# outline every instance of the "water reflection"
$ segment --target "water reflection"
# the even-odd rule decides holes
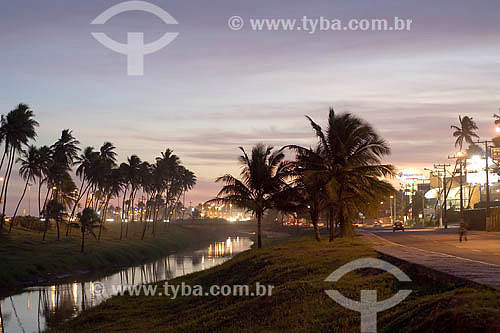
[[[143,284],[151,283],[169,279],[212,267],[230,259],[232,255],[247,250],[251,245],[251,241],[247,238],[229,238],[223,242],[216,242],[211,244],[205,249],[174,254],[140,266],[130,267],[116,273],[100,277],[84,278],[74,282],[48,286],[31,287],[18,294],[0,300],[0,333],[25,332],[40,332],[57,324],[66,319],[77,316],[82,310],[95,306],[112,296],[112,285],[122,284],[126,285]],[[96,284],[104,287],[105,293],[96,292]]]

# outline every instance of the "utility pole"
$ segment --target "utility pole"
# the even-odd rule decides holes
[[[489,148],[490,148],[488,144],[493,142],[490,140],[486,140],[482,141],[477,141],[476,143],[485,145],[485,161],[486,185],[486,227],[487,231],[489,226],[491,217],[490,210],[490,200],[489,179],[489,165],[488,161],[489,157]]]
[[[442,182],[443,190],[443,201],[441,204],[441,218],[443,222],[444,226],[445,230],[446,229],[448,228],[447,219],[447,191],[446,172],[447,172],[446,168],[452,165],[448,164],[444,163],[445,164],[434,164],[434,168],[440,171],[442,170],[443,178]]]
[[[422,189],[421,193],[422,197],[422,227],[425,227],[425,192],[423,188],[424,188],[424,181],[426,180],[422,180]]]
[[[397,200],[399,192],[396,192],[396,193],[394,197],[394,220],[396,221],[398,219],[397,210]]]
[[[393,206],[392,201],[394,198],[393,194],[392,196],[391,194],[389,201],[390,205],[391,223],[394,223],[394,219]]]
[[[447,157],[450,159],[456,159],[459,164],[460,168],[460,218],[460,224],[461,228],[464,223],[464,217],[463,196],[463,160],[465,156],[463,152],[459,151],[460,152],[457,152],[455,156]]]

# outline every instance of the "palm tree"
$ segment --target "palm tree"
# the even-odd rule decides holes
[[[121,173],[123,180],[125,184],[122,205],[122,218],[120,238],[121,240],[123,237],[123,222],[126,221],[125,239],[128,237],[128,226],[130,222],[128,218],[129,212],[132,208],[132,218],[131,222],[133,223],[135,218],[134,209],[134,204],[135,196],[140,187],[141,175],[141,166],[142,162],[137,155],[131,155],[127,160],[127,162],[123,162],[120,166]],[[128,200],[127,201],[126,197],[129,187],[130,189]]]
[[[208,201],[220,203],[232,204],[238,207],[247,209],[253,213],[257,219],[257,240],[258,248],[262,248],[261,233],[261,223],[263,216],[266,211],[274,206],[275,202],[275,198],[286,185],[285,181],[289,176],[289,163],[284,161],[285,155],[280,151],[273,152],[273,147],[258,144],[252,148],[251,158],[248,156],[244,149],[239,147],[243,154],[239,158],[242,168],[240,179],[228,174],[217,178],[216,182],[222,182],[225,184],[215,199]]]
[[[72,168],[80,150],[78,146],[80,143],[73,135],[72,130],[66,129],[61,132],[61,136],[52,146],[52,163],[51,170],[53,186],[55,187],[55,197],[57,200],[60,192],[61,182],[63,178],[67,178],[65,174],[70,172]]]
[[[56,222],[57,230],[57,240],[60,240],[60,223],[66,215],[64,205],[55,199],[51,199],[47,204],[44,212],[44,216],[46,220],[46,227],[43,236],[44,241],[46,236],[50,219],[52,219]]]
[[[450,127],[454,130],[453,135],[456,138],[455,145],[461,152],[463,145],[464,141],[469,144],[473,144],[473,138],[479,139],[479,137],[475,132],[478,128],[478,127],[472,117],[466,116],[459,116],[459,125],[457,126],[453,125]]]
[[[162,152],[160,157],[156,157],[157,165],[157,171],[160,178],[158,179],[159,183],[158,193],[161,197],[165,192],[165,217],[168,217],[170,213],[170,206],[174,201],[180,190],[178,181],[181,168],[182,168],[179,157],[170,149],[166,149],[165,152]]]
[[[394,169],[392,165],[382,164],[381,159],[391,153],[388,145],[375,131],[369,124],[349,113],[337,114],[330,108],[327,129],[323,129],[309,117],[308,118],[319,142],[316,149],[309,149],[298,146],[288,146],[294,149],[305,158],[311,161],[306,169],[317,179],[325,183],[325,190],[334,209],[340,228],[341,235],[345,237],[352,236],[354,232],[351,221],[359,212],[364,210],[381,196],[388,196],[394,192],[393,186],[382,178],[394,176]]]
[[[149,219],[149,216],[152,212],[152,198],[156,191],[155,180],[155,166],[147,162],[143,162],[141,166],[141,179],[140,184],[143,192],[146,196],[144,207],[144,213],[141,209],[141,218],[143,225],[143,232],[142,230],[141,240],[143,240],[145,236],[147,228],[147,224]]]
[[[41,197],[41,192],[42,184],[47,181],[47,177],[49,174],[49,169],[52,164],[52,150],[47,146],[41,146],[38,151],[38,163],[40,170],[38,184],[38,204],[39,218],[42,214]],[[47,202],[44,202],[44,206],[45,204]]]
[[[95,168],[96,161],[98,160],[98,153],[94,151],[94,147],[86,147],[83,151],[81,155],[75,158],[75,164],[78,165],[76,172],[77,177],[79,177],[81,182],[79,190],[70,215],[70,220],[72,220],[75,214],[77,206],[82,198],[83,198],[90,188],[92,184],[92,169]],[[67,236],[70,229],[68,227]]]
[[[84,208],[82,212],[78,214],[78,218],[80,223],[80,228],[82,235],[81,249],[81,253],[84,253],[85,247],[85,234],[88,232],[92,234],[96,238],[97,238],[93,230],[96,226],[99,221],[99,217],[97,213],[92,208]]]
[[[108,207],[109,201],[114,197],[118,197],[122,189],[123,185],[123,179],[120,170],[117,168],[113,168],[110,172],[103,185],[103,190],[105,194],[106,199],[103,205],[103,211],[99,228],[98,240],[100,240],[103,227],[104,227],[104,223],[106,219],[106,214]]]
[[[479,137],[475,132],[478,128],[478,127],[472,117],[466,116],[459,116],[459,126],[452,125],[450,128],[454,130],[453,135],[456,139],[455,143],[455,147],[459,148],[459,151],[462,152],[463,145],[464,141],[470,145],[474,144],[473,138],[479,139]],[[460,172],[460,205],[461,219],[463,219],[463,173],[463,166],[467,164],[467,155],[463,155],[465,157],[456,159],[455,171],[454,174],[458,169]]]
[[[184,167],[181,173],[181,184],[183,199],[182,208],[183,206],[182,215],[182,220],[184,220],[185,206],[185,196],[186,192],[190,190],[196,185],[197,179],[195,173],[185,168]]]
[[[288,207],[293,204],[296,211],[307,211],[311,219],[314,229],[316,241],[320,241],[320,234],[318,225],[320,214],[328,205],[329,201],[326,192],[326,186],[329,180],[328,174],[320,171],[322,167],[322,159],[318,158],[322,154],[318,146],[315,151],[311,149],[301,149],[297,151],[296,161],[292,162],[293,172],[293,183],[284,190],[286,197],[298,199],[288,204]]]
[[[10,233],[14,224],[17,213],[21,203],[26,193],[30,181],[34,182],[36,178],[40,176],[41,171],[39,161],[39,150],[34,145],[30,145],[27,150],[21,150],[21,156],[16,161],[21,162],[21,166],[19,172],[22,177],[26,181],[22,195],[17,205],[13,215],[11,221],[9,228],[9,233]]]
[[[20,151],[22,147],[28,144],[29,140],[35,139],[36,135],[36,128],[39,124],[34,119],[34,114],[27,104],[19,104],[15,109],[9,112],[6,116],[2,116],[1,121],[0,132],[5,141],[5,150],[4,154],[9,156],[3,184],[0,194],[0,201],[3,199],[2,213],[0,223],[0,230],[2,229],[5,219],[5,215],[7,200],[8,187],[13,166],[15,159],[16,152]]]

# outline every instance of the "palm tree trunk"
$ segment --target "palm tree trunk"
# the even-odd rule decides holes
[[[0,164],[0,170],[2,169],[4,161],[4,159],[8,152],[9,147],[7,146],[9,146],[7,142],[5,145],[5,149],[3,154],[2,157]]]
[[[127,192],[127,190],[129,189],[125,188],[123,196],[122,205],[121,217],[120,226],[120,240],[122,240],[123,236],[123,225],[125,217],[126,216],[125,213],[124,208],[125,210],[125,200]]]
[[[109,196],[104,205],[103,214],[101,221],[101,223],[99,229],[98,237],[98,241],[100,241],[102,231],[103,227],[106,217],[107,208],[109,203],[109,201],[111,197]]]
[[[43,178],[39,177],[38,194],[38,206],[39,212],[38,216],[40,219],[41,215],[41,193],[42,179]]]
[[[42,240],[45,241],[46,236],[48,229],[49,223],[49,219],[45,218],[45,227]]]
[[[9,152],[7,163],[8,161],[7,167],[5,171],[4,180],[2,184],[2,188],[0,194],[0,202],[2,201],[5,188],[5,185],[9,169],[10,162],[12,157],[10,153]],[[9,147],[9,151],[11,150]]]
[[[184,221],[185,207],[185,196],[186,192],[184,189],[183,194],[183,205],[182,203],[183,208],[182,212],[182,216],[181,220]]]
[[[343,211],[342,207],[340,207],[339,218],[341,237],[353,237],[354,235],[354,230],[352,225],[346,218],[343,213]]]
[[[310,208],[309,212],[311,219],[311,221],[313,225],[315,237],[316,241],[320,242],[321,241],[319,228],[318,223],[319,217],[319,213],[317,209],[316,208],[317,206],[311,204],[311,208]]]
[[[51,189],[47,183],[47,190],[46,195],[44,200],[44,204],[42,210],[42,212],[45,211],[46,206],[50,192],[51,192]]]
[[[89,186],[87,186],[85,191],[83,193],[82,190],[85,182],[85,178],[84,180],[83,178],[82,183],[78,192],[78,195],[77,199],[74,204],[71,214],[70,219],[73,217],[79,202],[82,198],[83,197],[85,192],[88,190]]]
[[[257,239],[258,249],[262,248],[262,241],[261,236],[262,232],[261,227],[262,213],[258,213],[257,216]]]
[[[2,224],[5,220],[5,213],[6,209],[7,195],[8,187],[12,170],[13,169],[14,159],[14,151],[13,147],[11,151],[12,153],[11,161],[10,163],[10,167],[8,168],[8,172],[9,171],[4,183],[5,183],[5,191],[3,199],[2,218]]]
[[[118,239],[122,240],[123,236],[123,221],[120,221],[120,238]]]
[[[57,219],[55,219],[57,231],[57,239],[59,242],[60,238],[60,227],[59,220]]]
[[[315,235],[315,240],[319,242],[321,241],[319,229],[318,224],[318,219],[316,216],[312,221],[313,226]]]
[[[85,239],[85,230],[82,226],[81,230],[82,236],[81,249],[81,253],[84,253]]]
[[[332,242],[334,238],[334,211],[333,207],[330,207],[329,210],[328,221],[329,229],[330,227],[329,234],[329,242]]]
[[[157,209],[158,203],[158,199],[156,196],[155,201],[153,208],[153,213],[152,211],[153,220],[152,233],[153,239],[155,236],[155,228],[157,216]]]
[[[0,172],[3,165],[5,156],[6,156],[9,148],[9,146],[7,142],[5,144],[5,148],[0,164]],[[5,185],[5,178],[4,176],[4,181],[2,185],[2,190],[0,194],[0,203],[1,203],[3,191],[4,190],[3,186]],[[0,221],[0,232],[3,228],[4,220],[3,217]],[[3,322],[2,320],[2,324],[3,326]],[[3,328],[2,331],[3,333]]]
[[[9,228],[9,233],[11,232],[14,222],[15,218],[17,215],[18,210],[23,199],[26,193],[29,181],[29,178],[28,178],[25,185],[24,190],[20,199],[16,207],[14,214],[13,214]]]
[[[150,201],[151,197],[146,197],[146,201],[145,208],[146,210],[145,215],[145,219],[142,218],[142,216],[141,215],[141,220],[143,219],[142,224],[143,222],[143,229],[141,237],[141,240],[144,240],[145,235],[147,228],[147,221],[149,216],[148,214],[150,213],[148,209],[148,202]]]
[[[130,222],[127,222],[125,228],[125,239],[128,239],[129,223]]]

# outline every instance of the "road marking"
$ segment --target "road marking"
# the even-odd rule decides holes
[[[383,240],[396,246],[397,246],[414,249],[422,252],[426,252],[441,255],[452,258],[460,259],[468,261],[492,266],[496,267],[500,267],[500,265],[486,262],[482,261],[465,258],[448,254],[445,253],[432,251],[428,250],[424,250],[419,248],[408,246],[407,246],[390,241],[387,239],[372,232],[368,232],[371,234]]]

